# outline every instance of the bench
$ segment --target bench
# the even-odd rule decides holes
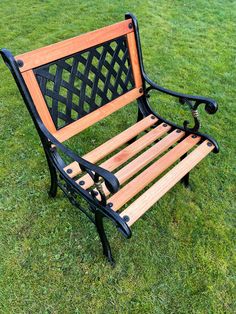
[[[217,142],[211,137],[199,132],[200,124],[198,107],[203,104],[207,113],[214,114],[217,110],[217,104],[213,99],[183,94],[166,89],[153,82],[145,73],[142,56],[137,20],[133,14],[127,13],[124,21],[64,41],[13,57],[10,51],[2,48],[1,55],[5,63],[9,67],[35,125],[43,145],[51,177],[50,197],[55,197],[59,186],[72,204],[81,210],[95,225],[101,241],[104,254],[111,264],[115,264],[104,228],[104,218],[108,218],[126,238],[131,238],[131,226],[141,217],[167,192],[179,181],[189,186],[189,172],[211,152],[217,153],[219,149]],[[137,122],[133,125],[97,147],[83,156],[79,156],[64,142],[101,120],[134,101],[137,103]],[[180,104],[188,107],[193,119],[193,127],[186,121],[180,126],[162,117],[152,109],[150,95],[151,90],[175,97]],[[81,206],[81,197],[87,202],[87,207]]]

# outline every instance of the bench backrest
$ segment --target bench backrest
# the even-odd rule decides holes
[[[142,82],[132,19],[128,19],[122,22],[57,43],[15,57],[20,67],[21,72],[41,119],[50,132],[61,141],[65,140],[78,133],[136,99],[142,95]]]

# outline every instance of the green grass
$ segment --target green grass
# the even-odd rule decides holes
[[[102,256],[99,240],[93,226],[67,202],[61,192],[55,200],[47,198],[49,178],[42,149],[29,116],[11,76],[6,67],[0,62],[0,98],[1,114],[0,119],[1,151],[0,272],[0,313],[8,314],[17,313],[159,313],[235,313],[235,261],[233,220],[235,207],[235,179],[233,171],[235,160],[235,150],[236,14],[236,1],[225,0],[133,1],[45,1],[10,1],[2,0],[0,12],[0,46],[10,49],[15,55],[122,20],[126,11],[135,13],[139,21],[146,70],[155,81],[174,90],[214,97],[218,101],[220,109],[214,117],[201,111],[203,130],[216,138],[220,142],[221,152],[217,155],[211,154],[191,173],[192,191],[186,190],[180,183],[166,195],[141,219],[133,227],[133,237],[126,242],[109,223],[107,227],[117,264],[113,270]],[[159,98],[156,109],[173,119],[182,121],[185,111],[169,99]],[[118,114],[123,119],[108,118],[114,135],[133,121],[130,117],[134,111],[132,107]],[[97,143],[84,141],[85,137],[73,139],[73,145],[77,142],[77,150],[80,154]],[[89,131],[101,141],[106,138],[106,127],[101,123],[98,136],[94,130]]]

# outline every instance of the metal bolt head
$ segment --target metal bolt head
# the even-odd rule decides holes
[[[128,222],[130,220],[129,216],[125,215],[123,218],[125,222]]]
[[[153,115],[152,114],[151,119],[155,119],[157,118]]]
[[[81,180],[80,182],[79,180],[79,185],[81,185],[81,186],[85,184],[85,181]]]
[[[211,142],[208,142],[207,144],[210,148],[213,144]]]
[[[167,127],[167,124],[165,123],[164,122],[163,127]]]
[[[179,129],[176,130],[177,133],[181,133],[181,130]]]
[[[111,207],[113,206],[113,202],[112,204],[111,202],[107,204],[110,208]]]
[[[197,135],[192,135],[192,138],[197,138]]]
[[[17,63],[19,67],[23,67],[24,64],[22,60],[17,60]]]
[[[143,93],[143,88],[140,88],[139,91],[139,93]]]
[[[133,24],[131,23],[130,22],[128,26],[130,30],[131,29],[133,28]]]
[[[69,174],[70,174],[74,171],[73,170],[69,168],[65,171]]]

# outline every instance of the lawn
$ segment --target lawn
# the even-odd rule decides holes
[[[236,93],[236,0],[207,0],[104,1],[20,0],[14,1],[2,0],[0,10],[0,46],[10,49],[14,55],[65,39],[122,20],[126,12],[131,11],[138,17],[146,69],[150,77],[161,85],[174,90],[216,98],[220,109],[214,117],[201,110],[202,130],[216,138],[221,146],[219,155],[211,154],[191,173],[191,190],[186,190],[180,183],[166,195],[141,219],[133,227],[133,237],[126,241],[109,223],[107,226],[117,266],[112,269],[102,256],[99,240],[93,225],[80,213],[70,205],[60,192],[55,200],[48,198],[49,176],[40,142],[23,102],[8,70],[0,59],[0,146],[1,150],[0,259],[0,313],[7,314],[35,313],[39,314],[60,313],[106,313],[203,313],[236,313],[235,272],[236,268],[234,220],[235,216],[235,151]],[[77,152],[81,154],[106,138],[107,130],[112,127],[110,135],[117,133],[135,120],[135,109],[134,104],[106,120],[110,123],[100,123],[99,127],[72,139],[71,145],[77,145]],[[169,98],[156,97],[154,107],[164,115],[176,121],[182,121],[186,112]],[[92,134],[96,140],[88,142],[88,137]]]

